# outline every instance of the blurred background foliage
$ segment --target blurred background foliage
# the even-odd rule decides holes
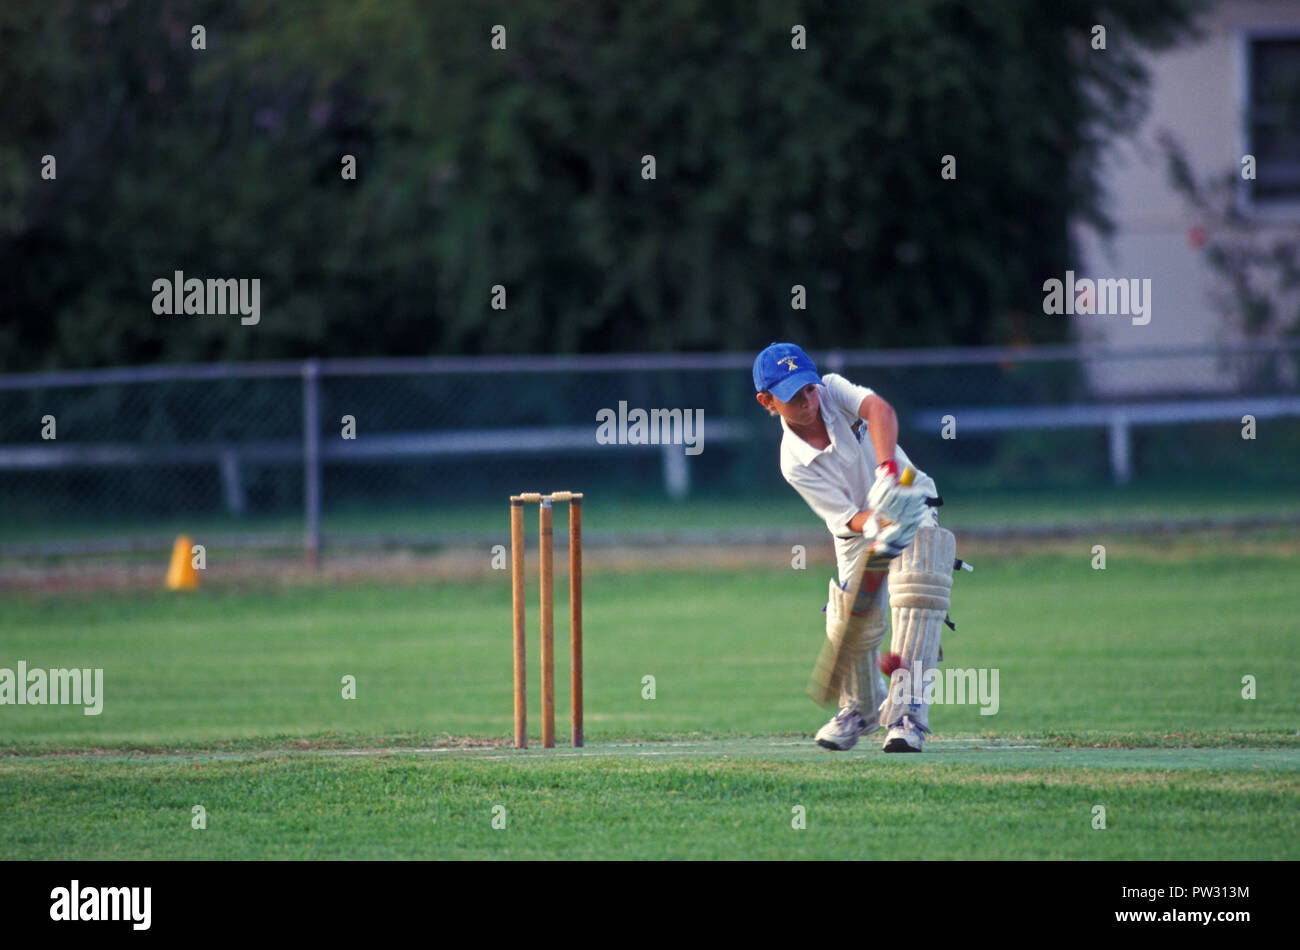
[[[790,336],[813,348],[1033,342],[1060,338],[1064,324],[1025,317],[1040,306],[1042,277],[1070,266],[1067,220],[1074,216],[1103,225],[1095,153],[1103,142],[1129,128],[1144,106],[1144,75],[1135,52],[1173,44],[1188,31],[1196,0],[916,0],[887,4],[718,0],[545,0],[471,4],[421,0],[193,0],[4,0],[0,15],[0,371],[271,357],[747,349]],[[151,282],[179,270],[192,277],[261,277],[262,323],[240,328],[236,318],[154,316]],[[491,310],[490,285],[506,285],[509,309]],[[807,286],[808,310],[791,310],[790,287]],[[40,180],[41,156],[57,157],[57,181]],[[957,181],[940,179],[942,155],[957,156]],[[1109,30],[1104,53],[1088,46],[1096,23]],[[791,49],[792,25],[807,27],[808,50]],[[340,178],[342,155],[356,155],[358,179]],[[658,180],[641,179],[642,155],[656,156]],[[493,25],[507,27],[507,50],[490,49]],[[192,25],[205,26],[207,50],[191,49]]]

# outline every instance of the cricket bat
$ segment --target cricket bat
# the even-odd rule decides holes
[[[843,678],[855,667],[863,652],[863,644],[858,637],[851,643],[845,633],[847,617],[839,629],[825,640],[808,686],[808,695],[820,705],[828,706],[836,704]],[[857,590],[852,609],[852,616],[863,616],[870,612],[879,600],[892,558],[886,556],[868,554],[855,581]],[[908,465],[900,475],[899,484],[908,486],[914,483],[916,471]]]

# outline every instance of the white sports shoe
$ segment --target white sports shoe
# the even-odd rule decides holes
[[[837,751],[847,751],[853,747],[861,736],[870,734],[880,728],[879,723],[867,720],[856,705],[844,706],[816,733],[815,740],[821,747]]]
[[[910,716],[905,714],[890,725],[883,748],[884,752],[921,752],[923,747],[924,735],[931,731]]]

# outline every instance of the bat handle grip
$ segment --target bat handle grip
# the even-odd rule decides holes
[[[909,465],[905,467],[899,478],[899,484],[903,486],[910,486],[914,483],[916,475],[916,470]],[[881,528],[889,523],[886,519],[881,519]]]

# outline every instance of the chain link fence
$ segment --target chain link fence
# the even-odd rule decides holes
[[[528,490],[579,489],[604,502],[789,498],[776,464],[781,428],[754,401],[750,353],[665,356],[376,359],[138,368],[0,376],[0,557],[157,551],[182,531],[245,549],[343,550],[392,545],[474,542],[500,533],[508,494]],[[900,411],[900,443],[947,491],[1085,486],[1128,480],[1149,485],[1215,477],[1295,487],[1300,456],[1300,346],[1241,344],[1220,349],[1113,351],[1077,346],[1013,349],[813,353],[819,367],[876,389]],[[677,444],[642,444],[634,430],[637,410],[680,411]],[[616,420],[605,432],[617,437],[625,420],[627,441],[602,441],[598,421],[603,410]],[[1267,439],[1242,438],[1247,414]]]

